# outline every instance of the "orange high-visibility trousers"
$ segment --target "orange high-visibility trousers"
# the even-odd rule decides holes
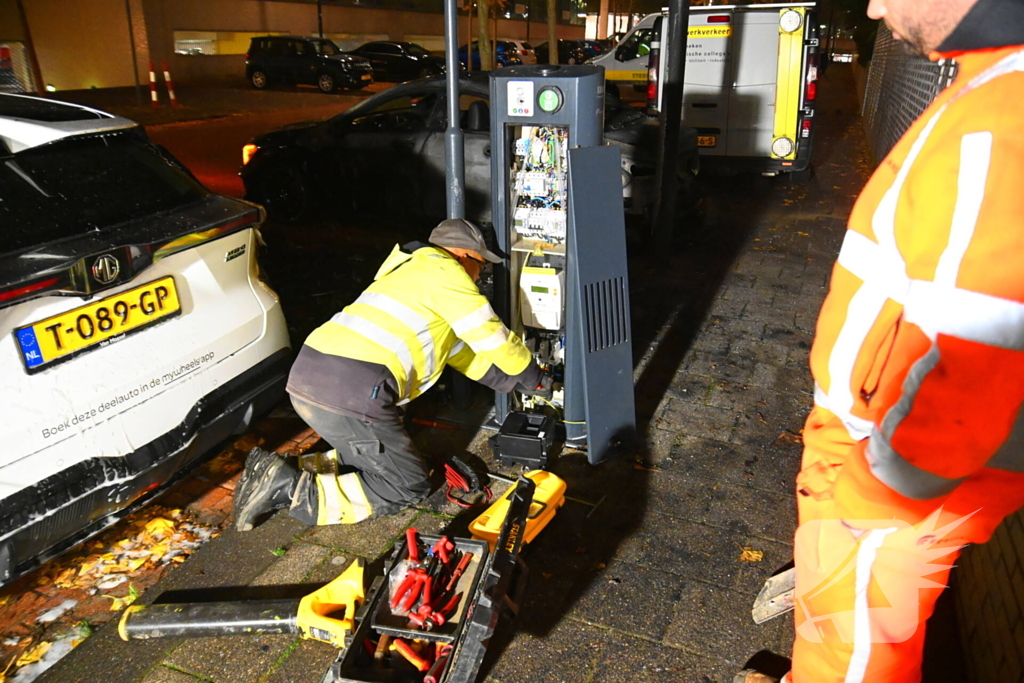
[[[931,615],[963,541],[959,528],[944,530],[940,525],[950,521],[932,519],[916,526],[894,520],[837,520],[829,489],[853,444],[841,422],[825,410],[816,407],[807,422],[802,472],[798,478],[799,529],[796,540],[796,637],[793,653],[793,668],[788,679],[793,683],[915,683],[921,680],[921,664],[926,620]]]

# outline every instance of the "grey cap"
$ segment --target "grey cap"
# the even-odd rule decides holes
[[[465,219],[448,219],[441,222],[430,234],[429,242],[440,247],[472,250],[480,254],[483,258],[492,263],[501,263],[502,259],[488,249],[482,233],[478,227]]]

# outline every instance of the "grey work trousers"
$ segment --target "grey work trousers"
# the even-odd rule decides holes
[[[292,396],[291,401],[298,415],[336,450],[341,473],[354,470],[359,476],[374,516],[393,514],[425,498],[430,492],[429,472],[425,459],[401,424],[368,422],[329,411]],[[300,509],[311,506],[293,505],[293,516],[309,524],[316,523],[294,514]],[[314,503],[310,509],[317,509]]]

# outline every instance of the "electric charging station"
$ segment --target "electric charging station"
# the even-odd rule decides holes
[[[601,67],[541,65],[508,67],[491,72],[491,145],[493,221],[499,249],[505,254],[505,261],[494,268],[494,308],[509,328],[521,336],[539,364],[555,377],[555,394],[551,404],[517,393],[496,396],[496,420],[503,424],[513,410],[539,411],[553,407],[565,425],[567,445],[586,448],[591,465],[609,458],[620,439],[635,429],[628,280],[619,149],[603,145],[604,73]]]

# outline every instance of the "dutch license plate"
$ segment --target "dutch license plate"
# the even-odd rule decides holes
[[[362,80],[371,80],[371,74],[363,74],[361,77]]]
[[[169,276],[15,330],[27,370],[32,373],[68,359],[80,353],[118,341],[129,333],[135,332],[155,323],[179,314],[181,308],[173,278]]]
[[[717,136],[711,135],[702,135],[697,137],[697,141],[698,147],[715,147],[717,143]]]

